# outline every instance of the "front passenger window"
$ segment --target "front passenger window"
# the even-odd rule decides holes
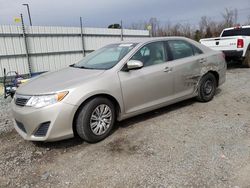
[[[164,44],[163,42],[154,42],[149,44],[148,44],[143,47],[138,51],[137,51],[131,59],[134,60],[138,60],[142,62],[143,62],[144,66],[149,66],[158,64],[166,62],[166,56]]]

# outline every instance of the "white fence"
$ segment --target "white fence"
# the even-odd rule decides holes
[[[143,37],[149,37],[149,32],[144,30],[130,30],[124,29],[123,32],[119,29],[95,28],[83,28],[82,35],[80,27],[55,27],[33,26],[25,26],[24,30],[21,26],[0,26],[0,77],[3,77],[3,69],[6,68],[6,71],[17,71],[21,74],[28,74],[36,72],[49,71],[53,71],[67,66],[80,60],[83,56],[85,54],[97,49],[107,44],[121,41],[122,36],[124,40],[129,39],[135,39]]]

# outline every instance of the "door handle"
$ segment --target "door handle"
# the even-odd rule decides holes
[[[170,72],[174,69],[172,67],[165,67],[164,72]]]
[[[201,63],[205,63],[206,61],[206,59],[204,58],[202,58],[198,60],[200,64]]]

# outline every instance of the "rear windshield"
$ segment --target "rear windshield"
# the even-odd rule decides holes
[[[239,29],[235,29],[227,30],[223,31],[222,36],[222,37],[233,36],[250,36],[250,28],[237,28]]]

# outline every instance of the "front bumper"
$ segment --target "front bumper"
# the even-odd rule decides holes
[[[74,136],[73,131],[73,127],[72,129],[74,115],[77,109],[77,106],[72,105],[61,102],[45,107],[41,108],[25,107],[17,106],[12,99],[11,107],[14,119],[14,126],[16,130],[25,140],[38,141],[55,141],[70,138]]]

